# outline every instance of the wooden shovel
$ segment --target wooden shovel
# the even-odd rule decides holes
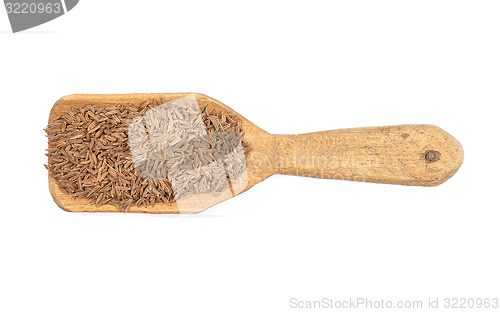
[[[444,182],[457,172],[463,161],[463,149],[457,140],[439,127],[428,125],[406,125],[342,129],[294,135],[277,135],[267,133],[222,103],[202,94],[186,93],[159,93],[149,94],[94,95],[86,94],[65,96],[55,103],[49,117],[49,123],[71,109],[93,105],[99,107],[133,104],[138,107],[144,106],[147,101],[160,98],[166,102],[193,95],[200,106],[206,105],[210,108],[239,116],[246,140],[252,148],[245,156],[247,173],[244,187],[227,198],[210,196],[211,194],[194,195],[172,204],[157,203],[153,206],[131,206],[128,212],[155,213],[198,213],[221,201],[247,190],[256,184],[275,174],[280,174],[392,184],[423,186],[435,186]],[[54,201],[64,210],[75,212],[120,212],[117,207],[110,205],[95,206],[85,198],[75,198],[63,192],[53,177],[49,176],[49,188]]]

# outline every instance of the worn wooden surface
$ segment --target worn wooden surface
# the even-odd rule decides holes
[[[238,115],[242,122],[242,128],[245,132],[245,137],[253,149],[246,155],[248,182],[245,191],[274,174],[281,174],[393,184],[428,186],[439,185],[452,176],[459,168],[463,161],[463,151],[459,142],[449,134],[438,127],[429,125],[408,125],[343,129],[295,135],[271,135],[253,124],[245,118],[218,101],[201,94],[195,94],[200,105]],[[73,107],[120,105],[132,104],[140,106],[153,99],[170,101],[193,93],[158,93],[149,94],[96,95],[86,94],[65,96],[55,103],[49,117],[49,123]],[[49,188],[55,202],[64,210],[76,212],[119,212],[118,208],[110,205],[97,206],[90,204],[86,198],[73,198],[61,190],[53,178],[49,176]],[[152,207],[130,207],[129,212],[150,213],[197,213],[222,200],[200,195],[183,202],[181,210],[176,203],[169,205],[159,203]]]

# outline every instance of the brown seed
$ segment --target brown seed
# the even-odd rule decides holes
[[[225,191],[226,182],[220,178],[237,177],[246,168],[244,159],[227,155],[234,149],[229,141],[213,142],[208,138],[201,138],[192,128],[201,126],[209,134],[222,131],[234,134],[239,138],[244,150],[248,152],[250,148],[244,140],[241,121],[235,116],[203,106],[198,109],[167,109],[162,99],[153,99],[138,106],[133,105],[110,107],[89,106],[78,109],[72,109],[50,123],[45,130],[47,134],[49,146],[47,150],[48,162],[45,166],[63,191],[75,197],[87,198],[96,205],[110,204],[127,212],[132,205],[153,205],[158,202],[169,204],[180,198],[205,192]],[[146,161],[139,164],[132,162],[131,146],[134,150],[142,151]],[[227,156],[224,162],[227,172],[215,166],[216,153]],[[129,141],[129,136],[142,130],[147,136],[138,141]],[[128,128],[134,119],[146,115],[150,119],[142,118],[142,122],[135,127]],[[174,185],[182,187],[182,194],[174,194]],[[150,152],[154,146],[160,147],[157,153]],[[148,115],[152,108],[157,108],[157,113]]]

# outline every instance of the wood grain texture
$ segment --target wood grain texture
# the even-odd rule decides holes
[[[402,125],[400,126],[372,127],[336,130],[296,135],[281,135],[275,136],[277,161],[277,173],[284,174],[369,182],[406,185],[433,186],[441,184],[457,172],[463,161],[463,151],[459,142],[439,127],[428,125]]]
[[[132,104],[141,108],[154,99],[169,101],[194,94],[199,104],[239,116],[246,139],[253,149],[246,155],[248,182],[245,191],[274,174],[282,174],[335,179],[406,185],[434,186],[442,183],[456,173],[463,161],[463,151],[459,142],[449,134],[438,127],[429,125],[409,125],[344,129],[294,135],[270,135],[227,106],[205,95],[193,93],[156,93],[152,94],[131,94],[105,95],[81,94],[66,96],[57,101],[50,112],[49,123],[72,108],[93,105],[100,107],[123,104]],[[197,213],[221,201],[210,196],[193,196],[183,203],[181,211],[176,203],[169,205],[160,202],[151,207],[130,206],[129,212],[144,213]],[[58,206],[67,211],[78,212],[119,212],[118,208],[111,205],[94,206],[85,198],[73,198],[61,190],[54,179],[49,174],[49,187],[51,194]]]

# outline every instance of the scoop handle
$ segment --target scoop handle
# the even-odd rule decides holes
[[[452,136],[440,128],[432,125],[401,125],[395,126],[356,128],[335,130],[293,135],[274,135],[274,162],[277,174],[281,174],[381,183],[406,185],[435,186],[444,182],[457,172],[463,161],[463,150],[461,144]]]

